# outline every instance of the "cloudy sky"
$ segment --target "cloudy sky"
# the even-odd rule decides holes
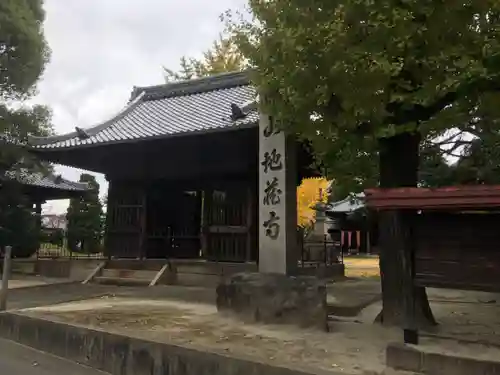
[[[52,51],[51,59],[39,87],[39,94],[35,101],[51,107],[54,115],[53,121],[57,134],[71,132],[75,126],[86,127],[107,119],[121,109],[128,99],[133,86],[143,86],[163,83],[162,66],[176,68],[182,55],[197,56],[211,45],[223,28],[219,15],[227,9],[242,10],[247,0],[140,0],[45,0],[46,17],[45,34]],[[44,212],[62,213],[66,211],[68,201],[51,201],[44,206]],[[82,171],[65,167],[57,167],[57,172],[70,179],[77,180]],[[98,181],[101,185],[101,195],[106,194],[107,186],[103,176],[98,175]]]

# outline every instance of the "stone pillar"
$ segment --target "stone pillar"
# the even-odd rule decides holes
[[[223,279],[217,288],[217,297],[216,304],[219,311],[233,314],[244,321],[268,324],[293,324],[301,327],[328,330],[325,282],[315,277],[305,276],[298,276],[298,263],[296,195],[296,152],[294,148],[294,140],[275,127],[271,117],[261,113],[259,131],[259,224],[259,273],[239,273]]]
[[[286,275],[296,275],[298,261],[296,195],[296,156],[295,143],[292,136],[288,136],[277,128],[271,116],[261,113],[259,129],[259,243],[259,272]]]

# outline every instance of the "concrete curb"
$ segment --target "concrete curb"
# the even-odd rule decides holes
[[[363,309],[381,300],[382,296],[377,295],[360,303],[356,305],[351,305],[351,306],[333,303],[327,304],[327,308],[328,314],[341,317],[355,317],[359,315]]]
[[[432,375],[471,375],[475,374],[488,375],[495,375],[500,374],[500,362],[475,359],[422,351],[416,348],[402,344],[391,344],[387,347],[386,354],[386,365],[396,370],[400,370]]]
[[[24,286],[12,288],[9,288],[9,292],[20,290],[32,289],[39,288],[54,287],[66,285],[75,284],[81,284],[81,281],[75,281],[71,280],[73,281],[68,281],[52,283],[42,284]]]
[[[310,372],[274,366],[249,360],[179,346],[171,344],[148,341],[123,335],[36,318],[10,312],[0,314],[0,336],[43,351],[116,375],[243,375],[341,375],[331,371]]]

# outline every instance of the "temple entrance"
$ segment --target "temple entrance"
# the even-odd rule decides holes
[[[163,259],[167,258],[190,259],[200,257],[200,237],[202,202],[202,192],[197,190],[189,191],[177,188],[173,188],[163,185],[158,185],[148,189],[147,200],[145,257],[150,258]]]
[[[234,187],[224,190],[212,190],[204,192],[204,218],[203,233],[204,243],[203,254],[206,259],[213,260],[239,262],[252,260],[256,260],[256,253],[251,249],[255,249],[256,238],[255,227],[253,224],[255,212],[252,206],[252,192],[248,189]]]
[[[129,183],[112,184],[108,200],[107,249],[116,258],[183,259],[202,259],[214,261],[237,262],[257,261],[256,240],[256,201],[255,192],[245,183],[221,183],[215,188],[211,182],[204,185],[185,182],[178,184],[166,181],[156,181],[146,186]]]

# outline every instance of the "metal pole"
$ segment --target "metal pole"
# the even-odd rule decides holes
[[[4,256],[3,263],[2,282],[2,286],[0,290],[0,311],[5,311],[7,307],[7,301],[8,285],[10,270],[11,256],[12,246],[6,246]]]

